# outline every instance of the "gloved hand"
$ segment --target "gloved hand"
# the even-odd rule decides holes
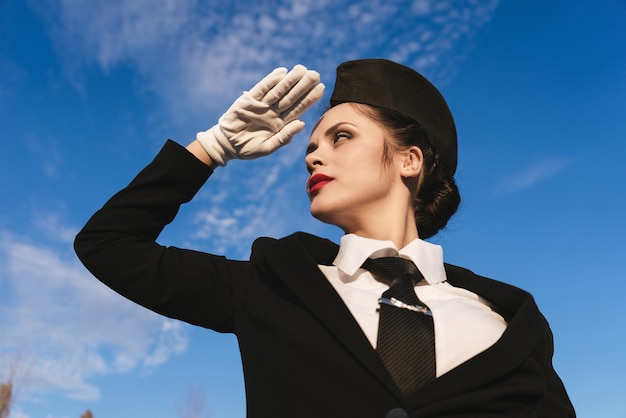
[[[218,124],[204,132],[199,132],[196,138],[214,162],[223,167],[230,159],[252,159],[267,155],[291,141],[292,137],[304,128],[304,122],[297,118],[322,97],[324,90],[324,85],[320,83],[319,73],[297,64],[289,73],[286,68],[277,68],[247,92],[243,93],[219,119]]]

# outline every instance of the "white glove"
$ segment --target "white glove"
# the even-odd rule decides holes
[[[289,73],[286,68],[277,68],[257,84],[248,92],[244,92],[219,119],[218,124],[204,132],[199,132],[196,138],[216,164],[223,166],[231,159],[254,159],[271,153],[280,147],[290,142],[293,136],[304,128],[304,122],[297,118],[323,96],[324,85],[320,83],[320,74],[301,65],[296,65]]]

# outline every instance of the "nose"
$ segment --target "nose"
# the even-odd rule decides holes
[[[316,167],[317,166],[323,166],[324,164],[323,160],[318,149],[317,148],[313,150],[309,152],[308,152],[305,158],[305,162],[307,167],[307,172],[312,173]]]

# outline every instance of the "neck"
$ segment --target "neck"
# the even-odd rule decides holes
[[[392,241],[397,249],[403,248],[415,239],[419,237],[413,214],[407,212],[406,216],[400,217],[387,216],[381,217],[379,221],[359,222],[352,228],[344,229],[344,233],[353,233],[361,237],[379,240],[385,240]]]

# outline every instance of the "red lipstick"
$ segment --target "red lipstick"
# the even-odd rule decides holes
[[[309,178],[308,183],[308,189],[310,194],[314,193],[320,190],[324,186],[334,179],[323,174],[314,174]]]

